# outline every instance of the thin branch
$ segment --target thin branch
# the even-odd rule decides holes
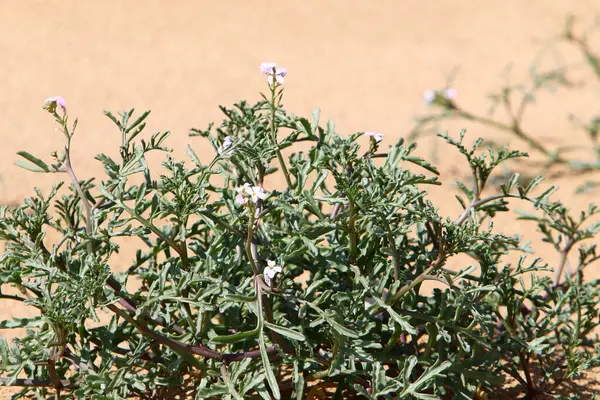
[[[477,201],[473,201],[464,211],[459,217],[455,223],[457,225],[461,225],[468,217],[471,209],[476,210],[480,206],[495,200],[498,200],[504,198],[521,198],[520,196],[508,194],[496,194],[498,195],[493,195],[483,199]]]
[[[159,343],[171,348],[177,352],[181,352],[200,355],[204,357],[221,359],[221,354],[202,345],[192,346],[176,340],[171,339],[154,331],[148,326],[132,317],[126,312],[113,305],[109,305],[108,308],[116,314],[120,316],[128,322],[135,326],[143,335],[149,337]]]
[[[93,229],[92,210],[89,202],[75,174],[71,164],[70,155],[70,139],[68,139],[68,143],[65,147],[65,158],[64,171],[69,175],[81,201],[86,215],[86,233],[91,236],[93,233]],[[87,247],[88,253],[93,253],[93,243],[90,237]]]
[[[270,133],[272,144],[276,150],[276,154],[286,181],[287,187],[291,190],[293,186],[290,176],[277,141],[276,114],[276,91],[278,84],[274,82],[274,83],[270,85],[271,94],[270,109]]]
[[[574,240],[565,240],[565,244],[563,248],[560,253],[561,255],[558,267],[554,278],[554,282],[553,286],[556,287],[560,284],[561,276],[562,278],[564,268],[566,264],[568,255],[574,244]]]
[[[396,293],[393,298],[391,304],[394,304],[408,292],[428,278],[435,271],[443,265],[445,258],[443,252],[439,252],[437,259],[433,262],[420,274],[401,288]]]

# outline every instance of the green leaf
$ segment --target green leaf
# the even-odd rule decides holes
[[[334,230],[337,226],[336,224],[328,223],[320,223],[313,225],[309,226],[303,229],[302,234],[309,239],[316,239]],[[312,246],[312,242],[311,244],[306,246]]]
[[[415,397],[428,400],[431,399],[438,399],[438,396],[431,397],[432,395],[416,392],[419,390],[428,386],[434,378],[440,375],[444,371],[452,366],[451,361],[445,361],[439,365],[435,365],[429,368],[415,381],[406,386],[404,390],[399,394],[398,399]],[[410,356],[405,364],[404,377],[406,383],[418,361],[417,356]]]
[[[0,329],[26,328],[31,328],[43,326],[44,322],[40,316],[36,317],[26,318],[14,318],[9,320],[5,320],[0,322]]]
[[[273,395],[276,399],[280,399],[280,392],[278,384],[275,376],[272,369],[266,348],[263,331],[262,325],[261,324],[259,335],[259,346],[261,357],[263,363],[268,384],[271,388]]]
[[[303,395],[304,393],[304,388],[305,382],[304,377],[300,370],[299,365],[299,361],[294,359],[293,366],[294,364],[292,379],[293,379],[296,397],[297,400],[301,400],[305,397]]]
[[[217,344],[229,344],[241,342],[246,340],[255,336],[260,332],[257,328],[253,330],[244,332],[239,332],[235,334],[229,335],[221,335],[210,338],[210,342]]]
[[[425,169],[430,172],[435,173],[433,174],[438,175],[440,174],[437,168],[425,160],[421,158],[414,156],[407,156],[403,159],[421,167]]]
[[[551,195],[556,191],[558,190],[558,186],[552,186],[545,191],[535,199],[535,203],[533,204],[538,208],[541,204],[543,202]]]
[[[386,310],[389,314],[392,319],[405,331],[411,334],[416,334],[416,329],[412,326],[410,324],[407,320],[407,318],[402,316],[395,312],[391,306],[385,303],[381,298],[373,297],[378,306]]]
[[[305,341],[305,336],[301,333],[288,328],[283,327],[276,325],[270,323],[265,321],[264,326],[271,330],[289,338],[298,341]]]
[[[544,178],[540,176],[538,176],[533,179],[530,182],[527,187],[527,188],[524,189],[524,195],[526,195],[537,186],[544,180]]]
[[[128,133],[146,119],[151,112],[152,111],[145,111],[141,116],[127,127],[126,132]],[[133,108],[130,112],[130,115],[132,115],[134,111],[134,109]]]
[[[315,305],[309,302],[305,303],[315,310],[335,331],[342,335],[352,338],[359,338],[358,334],[342,325],[333,318],[332,316],[325,312]]]
[[[224,297],[225,300],[237,302],[255,302],[256,300],[256,296],[246,296],[234,294],[226,294]]]
[[[122,127],[120,121],[109,111],[105,111],[104,114],[114,123],[120,128],[118,129],[122,129]]]
[[[27,152],[23,151],[20,151],[16,153],[35,165],[27,164],[20,160],[16,161],[16,165],[34,172],[50,172],[50,167],[46,163],[34,156]]]
[[[186,151],[191,160],[199,167],[203,165],[202,164],[199,158],[190,145],[189,144],[186,148]]]

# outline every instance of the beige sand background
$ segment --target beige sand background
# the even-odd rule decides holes
[[[229,105],[240,99],[259,100],[258,92],[266,88],[257,66],[264,61],[273,61],[288,68],[285,99],[288,109],[298,114],[310,114],[315,107],[321,107],[323,118],[335,120],[339,132],[378,131],[385,134],[384,145],[390,145],[413,128],[412,117],[427,112],[421,97],[427,88],[443,87],[449,75],[458,70],[453,83],[463,107],[483,114],[488,108],[485,95],[505,82],[501,72],[512,63],[512,82],[524,81],[531,63],[550,38],[560,33],[567,13],[574,13],[586,27],[600,11],[598,0],[413,1],[220,1],[216,2],[168,1],[57,1],[3,0],[0,5],[0,203],[18,203],[37,186],[46,191],[63,176],[47,177],[14,167],[17,150],[27,150],[48,161],[50,152],[60,149],[62,139],[49,115],[40,109],[46,97],[60,95],[67,100],[70,115],[79,117],[80,123],[74,145],[74,166],[81,180],[99,173],[102,166],[92,158],[96,153],[116,154],[120,137],[102,110],[152,109],[148,131],[173,131],[167,144],[181,159],[189,142],[206,159],[212,154],[203,141],[186,136],[191,127],[203,128],[211,121],[220,120],[219,104]],[[586,118],[599,111],[600,85],[542,95],[536,108],[526,115],[526,127],[550,146],[582,143],[585,136],[566,121],[569,111]],[[469,129],[470,139],[482,135],[526,150],[522,144],[502,134],[471,123],[460,122],[441,126],[456,135],[463,126]],[[552,54],[559,54],[576,68],[574,78],[585,82],[590,76],[582,66],[582,58],[566,46],[557,47],[558,53],[544,52],[542,65],[553,65]],[[456,174],[454,167],[465,169],[458,156],[441,146],[437,152],[444,182],[451,182]],[[582,178],[557,178],[568,203],[577,209],[585,206],[598,195],[573,196],[573,189]],[[503,219],[502,229],[508,233],[523,233],[538,251],[548,250],[536,240],[535,225]],[[448,186],[432,192],[443,213],[454,217],[460,211]],[[7,301],[0,304],[0,319],[31,314]],[[424,140],[419,154],[428,157],[435,148],[430,140]],[[600,30],[591,39],[600,52]],[[123,262],[130,260],[131,249],[124,249]]]

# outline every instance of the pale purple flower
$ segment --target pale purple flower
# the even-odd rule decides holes
[[[375,140],[376,143],[380,143],[383,138],[383,134],[375,132],[366,132],[365,131],[364,136],[371,137]]]
[[[256,186],[252,186],[251,187],[249,183],[245,183],[243,186],[236,189],[237,193],[238,193],[235,200],[238,204],[243,205],[247,204],[249,199],[255,204],[260,200],[258,199],[264,200],[267,196],[263,188]]]
[[[248,200],[242,194],[238,194],[235,199],[235,202],[241,205],[243,205],[247,204]]]
[[[457,95],[457,92],[455,88],[450,88],[446,89],[444,94],[447,99],[455,99]]]
[[[233,141],[231,137],[230,136],[226,136],[223,141],[223,145],[218,148],[218,152],[222,157],[227,158],[231,157],[233,153],[233,149],[232,149],[228,151],[227,149],[231,147],[233,143]]]
[[[268,266],[263,271],[266,284],[271,287],[271,283],[277,274],[282,272],[282,268],[281,266],[277,266],[275,261],[268,260],[267,262]]]
[[[284,83],[284,78],[287,74],[287,70],[284,68],[277,68],[274,76],[276,81],[279,85],[283,85]],[[273,83],[273,74],[272,74],[268,76],[267,80],[270,85],[274,84]]]
[[[424,98],[425,102],[428,106],[432,104],[435,99],[436,95],[436,92],[432,90],[429,89],[425,91]]]
[[[448,101],[456,99],[457,95],[456,89],[452,88],[448,88],[441,91],[435,91],[429,89],[425,91],[424,98],[426,105],[429,106],[434,103],[437,98],[442,98]]]
[[[263,74],[267,76],[267,80],[270,85],[274,85],[273,84],[275,80],[279,85],[284,85],[284,78],[287,74],[287,69],[283,68],[276,68],[276,63],[271,63],[265,62],[260,65],[260,69]]]
[[[260,70],[262,74],[272,74],[276,66],[276,63],[264,62],[260,64]]]
[[[267,196],[263,188],[255,186],[248,189],[247,188],[247,193],[249,194],[251,199],[253,203],[257,203],[259,199],[264,200]]]
[[[240,204],[241,205],[245,205],[248,201],[247,197],[244,196],[244,192],[246,192],[250,185],[246,183],[241,187],[236,188],[237,194],[237,195],[235,199],[236,203]]]
[[[49,112],[54,113],[56,110],[57,106],[61,108],[64,114],[65,113],[66,115],[66,102],[63,97],[59,96],[54,96],[56,97],[50,97],[46,99],[44,105],[44,109],[48,110]]]

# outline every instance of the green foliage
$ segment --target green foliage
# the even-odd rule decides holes
[[[27,328],[27,334],[12,345],[0,341],[1,367],[7,384],[24,387],[14,398],[43,398],[47,396],[104,399],[304,398],[327,392],[334,398],[404,399],[473,398],[474,394],[502,385],[506,376],[513,376],[528,395],[554,391],[558,384],[599,363],[593,334],[598,322],[599,282],[583,280],[584,269],[598,259],[595,248],[581,243],[597,234],[600,225],[587,223],[599,210],[592,206],[575,219],[561,203],[549,199],[555,188],[538,191],[541,178],[522,186],[516,174],[486,197],[489,178],[500,163],[527,154],[508,150],[482,152],[480,139],[469,149],[463,144],[464,132],[456,140],[444,134],[444,139],[466,157],[473,183],[458,182],[464,213],[456,220],[440,215],[427,194],[427,187],[440,184],[435,167],[415,155],[415,145],[400,140],[385,152],[373,136],[338,134],[332,122],[321,128],[317,111],[310,120],[287,113],[282,106],[283,87],[269,84],[271,95],[253,106],[243,101],[231,109],[222,107],[225,119],[219,127],[191,131],[214,147],[217,156],[206,165],[190,146],[186,162],[167,156],[161,176],[153,175],[146,162],[148,152],[163,151],[167,133],[156,133],[147,141],[140,139],[148,112],[135,119],[133,110],[120,115],[106,114],[116,125],[122,139],[118,159],[97,155],[107,174],[101,179],[78,181],[70,163],[70,144],[76,126],[69,127],[68,115],[51,111],[66,137],[66,149],[51,166],[26,152],[18,153],[29,161],[28,168],[40,172],[65,172],[71,179],[71,186],[59,185],[46,195],[38,191],[19,208],[0,208],[0,237],[5,247],[0,262],[2,290],[13,287],[18,294],[0,294],[38,309],[41,316],[0,322],[0,329]],[[523,252],[519,240],[496,231],[491,223],[498,213],[509,211],[510,200],[532,203],[537,213],[521,215],[524,220],[533,220],[562,258],[554,280],[537,273],[552,269],[540,259],[521,256],[515,266],[507,262]],[[115,256],[123,239],[140,246],[128,269],[115,265]],[[265,178],[280,169],[286,179],[284,189],[269,187]],[[579,265],[571,271],[563,271],[569,253],[579,251]],[[110,321],[99,324],[98,309],[110,313]],[[138,289],[129,294],[125,288],[132,280]],[[427,290],[426,281],[432,281],[442,288]],[[541,372],[541,379],[533,379],[533,370]],[[47,239],[51,230],[58,241]]]

